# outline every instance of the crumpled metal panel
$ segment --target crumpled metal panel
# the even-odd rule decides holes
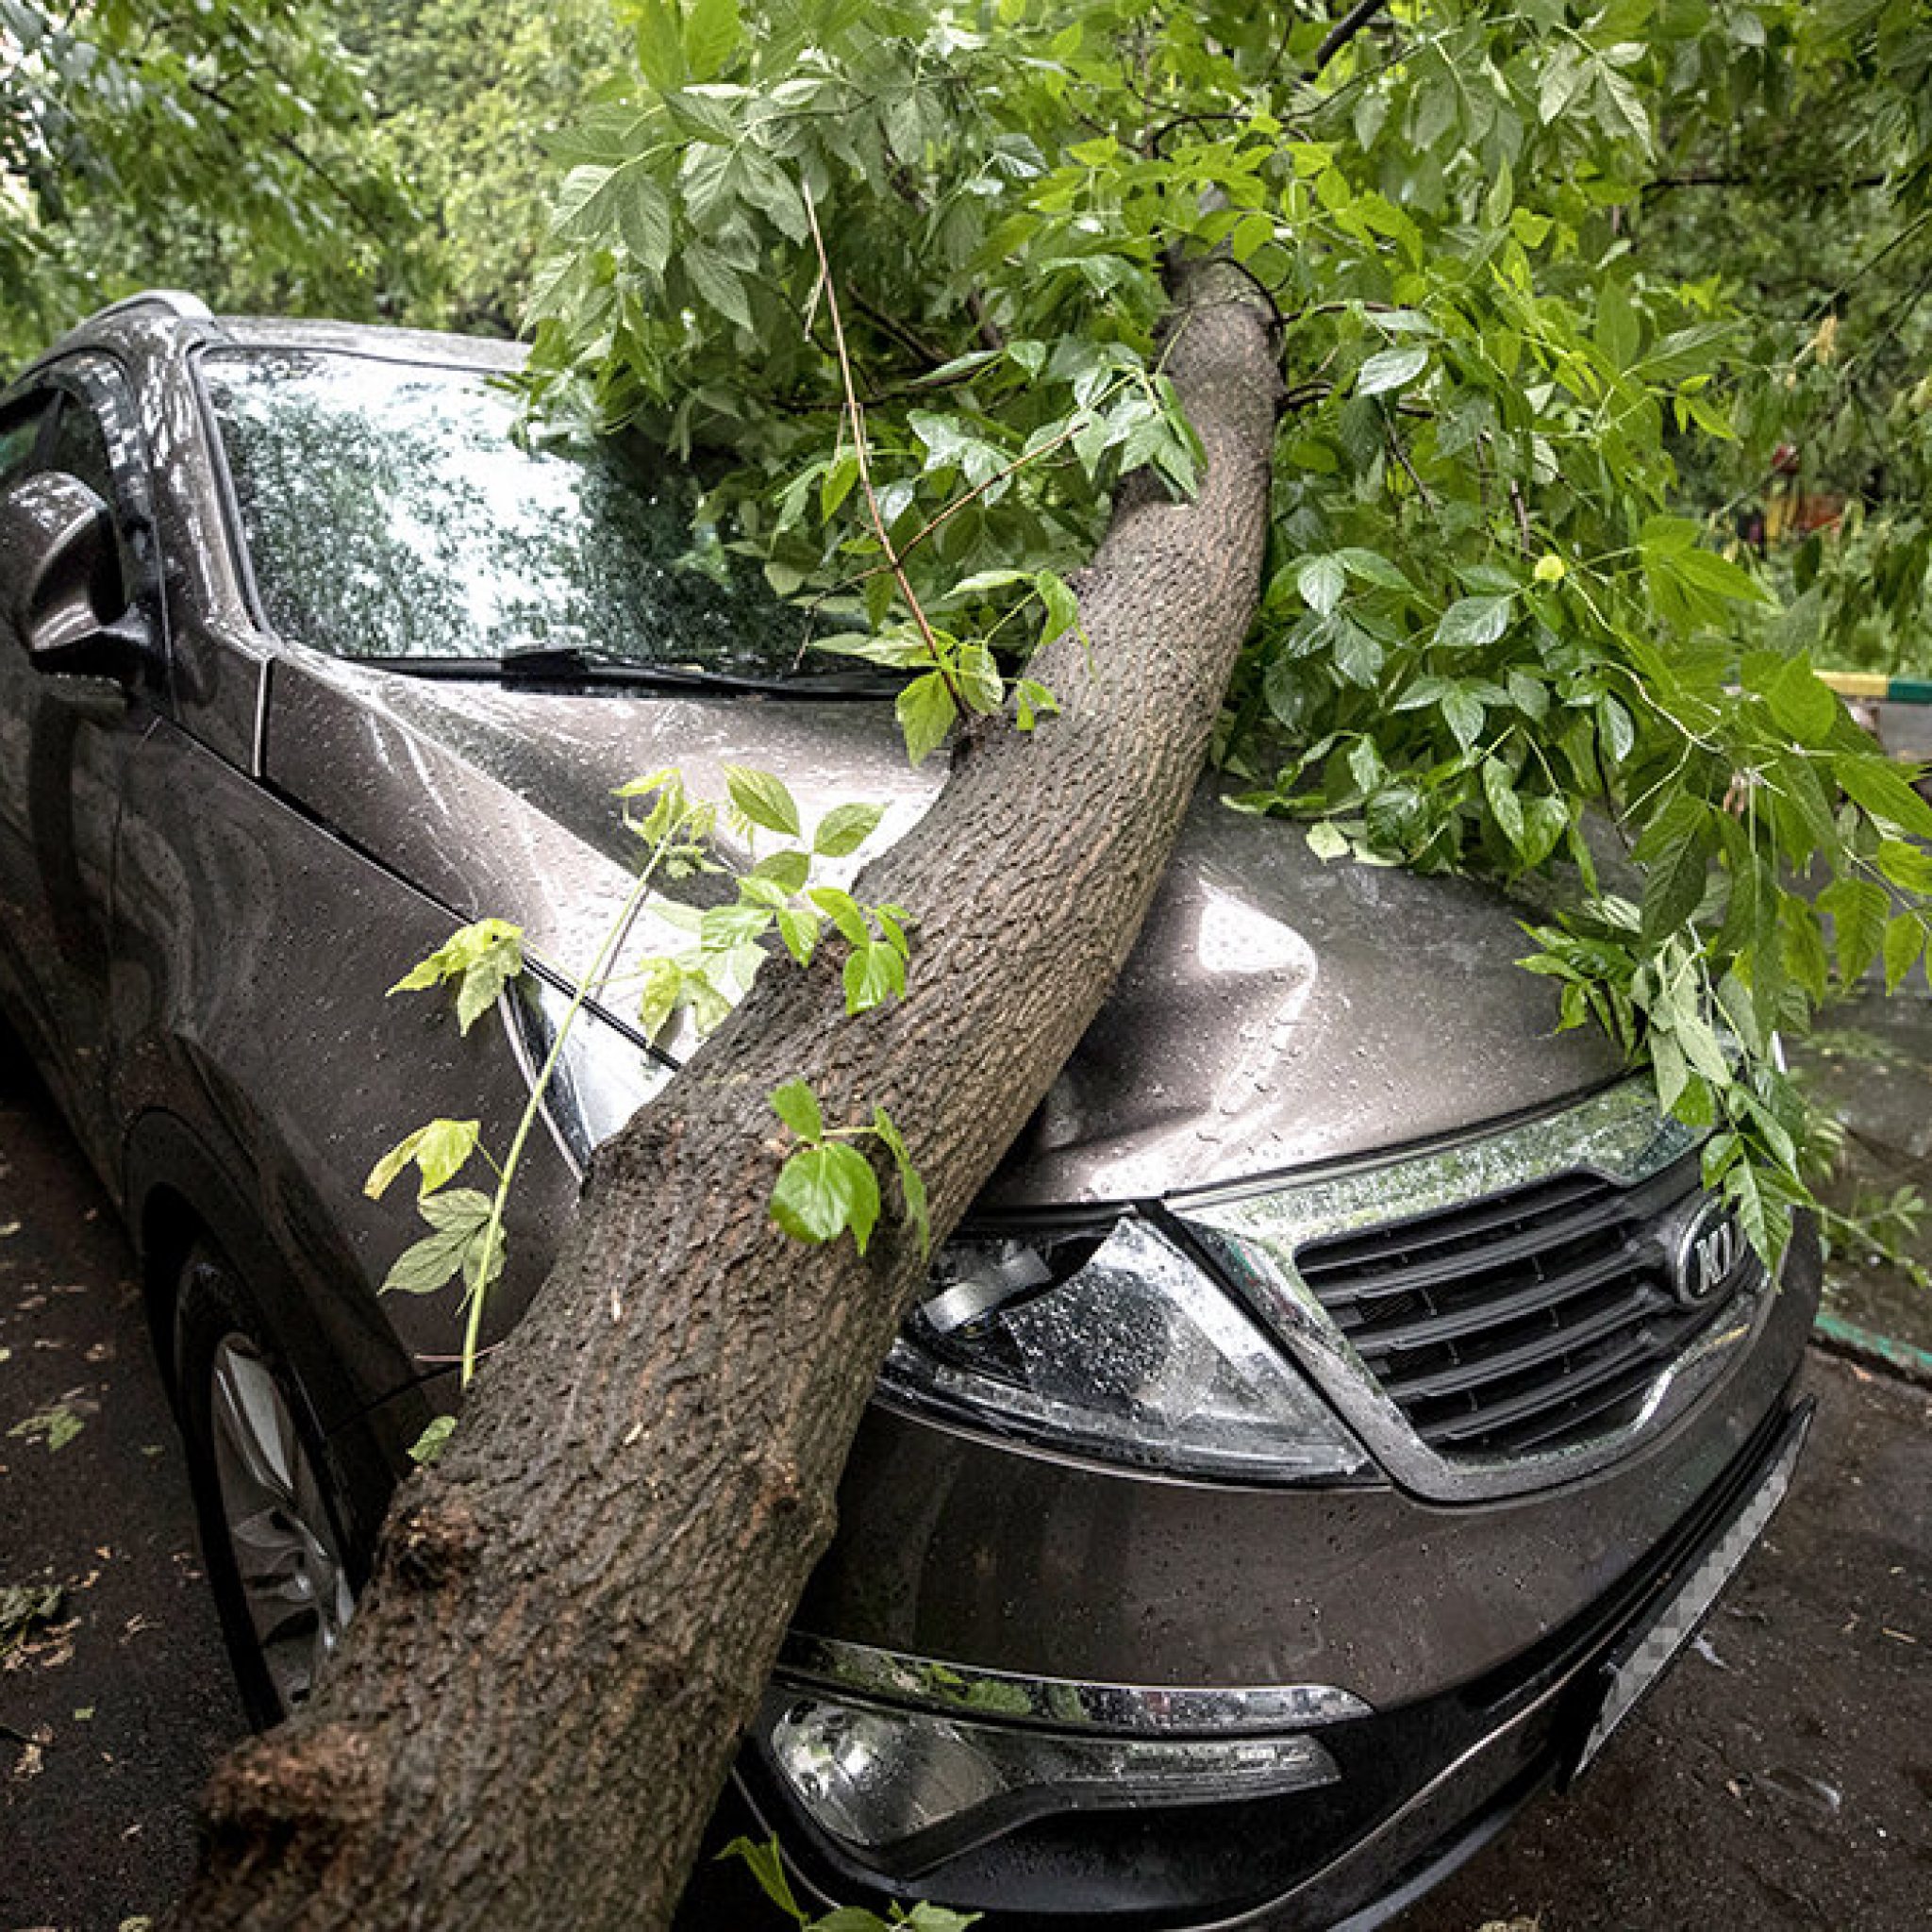
[[[1135,951],[1105,1008],[990,1189],[985,1205],[1007,1208],[1139,1198],[1388,1149],[1532,1109],[1601,1082],[1617,1069],[1608,1044],[1583,1032],[1557,1036],[1554,993],[1512,964],[1529,946],[1504,899],[1469,882],[1315,859],[1296,827],[1238,813],[1220,803],[1210,780],[1194,798],[1174,859]],[[909,771],[887,704],[509,689],[488,682],[429,682],[292,651],[275,664],[268,713],[266,775],[304,807],[466,918],[496,914],[524,924],[534,954],[568,975],[591,957],[628,883],[639,848],[621,824],[611,791],[637,773],[677,764],[695,791],[722,795],[726,762],[774,770],[794,791],[807,822],[854,798],[890,806],[874,847],[910,828],[939,792],[941,766]],[[635,944],[653,951],[690,943],[681,932],[645,920]]]

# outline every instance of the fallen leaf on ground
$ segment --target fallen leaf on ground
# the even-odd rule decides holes
[[[64,1401],[29,1415],[8,1430],[8,1437],[27,1441],[43,1440],[49,1452],[57,1452],[76,1437],[85,1428],[85,1419]]]
[[[7,1649],[37,1624],[52,1624],[58,1616],[63,1598],[62,1586],[54,1584],[42,1586],[0,1585],[0,1651]]]

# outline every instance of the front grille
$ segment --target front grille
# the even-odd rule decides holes
[[[1740,1289],[1762,1278],[1762,1264],[1748,1249],[1708,1300],[1688,1307],[1674,1291],[1667,1229],[1680,1227],[1700,1180],[1694,1154],[1632,1188],[1586,1173],[1568,1174],[1409,1219],[1308,1243],[1295,1252],[1295,1269],[1421,1439],[1442,1457],[1514,1456],[1566,1447],[1613,1432],[1635,1420],[1659,1373]]]

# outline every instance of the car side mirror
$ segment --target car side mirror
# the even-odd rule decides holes
[[[101,498],[79,478],[63,473],[39,473],[0,490],[0,608],[36,669],[58,675],[103,676],[126,684],[140,676],[149,649],[148,625],[131,606],[125,588],[112,513]]]

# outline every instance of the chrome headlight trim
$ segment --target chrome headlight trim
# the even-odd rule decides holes
[[[1732,1300],[1723,1317],[1660,1370],[1641,1412],[1629,1424],[1588,1442],[1514,1456],[1446,1457],[1424,1442],[1303,1279],[1293,1260],[1297,1249],[1315,1241],[1475,1201],[1501,1191],[1581,1170],[1629,1186],[1657,1174],[1696,1148],[1702,1134],[1658,1113],[1649,1080],[1635,1077],[1539,1118],[1378,1163],[1360,1162],[1299,1177],[1206,1190],[1174,1198],[1167,1205],[1240,1289],[1393,1479],[1417,1493],[1446,1502],[1471,1501],[1543,1488],[1587,1474],[1618,1459],[1638,1440],[1684,1411],[1720,1379],[1761,1328],[1777,1286],[1769,1273]]]
[[[1012,1722],[1141,1736],[1281,1733],[1371,1716],[1374,1707],[1350,1690],[1324,1684],[1234,1687],[1204,1686],[1167,1687],[1091,1682],[1002,1672],[794,1631],[786,1639],[774,1681],[837,1688],[914,1707]]]

